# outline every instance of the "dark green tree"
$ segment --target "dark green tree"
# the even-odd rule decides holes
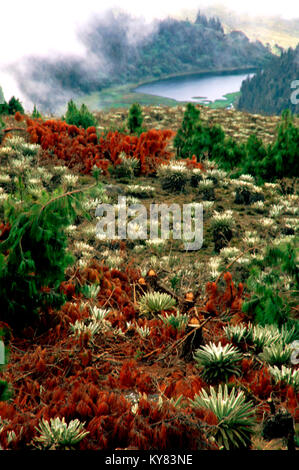
[[[283,243],[277,246],[268,247],[265,257],[262,260],[256,261],[252,264],[249,277],[247,283],[248,289],[251,295],[250,299],[243,304],[243,311],[253,316],[254,321],[263,325],[270,324],[274,324],[281,326],[287,322],[294,322],[290,316],[292,306],[296,306],[297,302],[296,294],[299,287],[299,270],[296,261],[296,243],[298,243],[298,238],[292,243]],[[288,293],[283,286],[283,279],[285,275],[289,276],[291,286]],[[297,329],[298,327],[298,321],[295,323]]]
[[[137,103],[133,103],[129,110],[128,117],[128,122],[127,120],[129,131],[130,129],[130,133],[135,133],[139,134],[142,130],[143,117],[142,112],[141,106]]]
[[[78,127],[82,127],[86,129],[89,127],[97,125],[97,121],[93,114],[88,110],[87,106],[83,103],[79,110],[73,100],[68,101],[67,111],[65,116],[65,120],[68,124],[77,126]]]
[[[24,114],[24,109],[22,105],[22,104],[18,98],[15,98],[14,96],[9,100],[8,105],[8,113],[11,115],[15,114],[17,112],[21,112],[19,113]]]
[[[194,153],[194,136],[196,132],[196,126],[199,122],[200,118],[200,111],[192,103],[188,103],[186,108],[181,126],[178,131],[174,139],[174,144],[178,158],[191,158]]]
[[[266,179],[271,179],[287,177],[299,177],[299,128],[295,126],[293,116],[289,110],[285,110],[282,114],[282,121],[278,129],[278,135],[274,145],[270,148],[262,163],[262,170],[261,168],[262,176]]]
[[[16,329],[21,329],[27,325],[37,324],[40,312],[47,312],[49,307],[58,308],[64,303],[65,298],[60,289],[61,282],[65,279],[65,269],[74,260],[67,249],[67,236],[64,228],[75,221],[76,210],[80,208],[81,191],[78,190],[63,194],[61,189],[52,195],[45,192],[40,201],[34,202],[23,187],[22,196],[22,205],[16,204],[14,200],[10,200],[7,204],[5,216],[11,227],[8,238],[0,244],[0,319]]]
[[[33,110],[31,117],[32,116],[33,119],[37,119],[42,117],[40,112],[38,110],[35,104]]]

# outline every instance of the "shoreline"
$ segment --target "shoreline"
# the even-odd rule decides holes
[[[203,70],[191,72],[183,72],[179,74],[172,74],[159,78],[154,78],[135,83],[121,84],[100,90],[87,95],[83,95],[75,100],[76,104],[80,105],[84,103],[93,111],[99,111],[112,109],[129,108],[135,102],[139,102],[141,106],[153,105],[172,106],[185,105],[189,101],[178,101],[174,99],[135,91],[140,86],[160,81],[165,81],[171,79],[187,77],[186,79],[193,76],[208,76],[238,74],[244,72],[254,72],[258,70],[257,67],[245,67],[225,68],[213,70]],[[217,100],[206,105],[202,103],[198,102],[198,104],[202,104],[206,106],[213,106],[213,102],[218,108],[219,106],[225,107],[232,104],[231,100]],[[233,92],[229,95],[232,95],[240,92]],[[61,109],[61,115],[65,112]]]
[[[206,69],[198,71],[190,72],[184,72],[176,74],[171,74],[163,76],[163,78],[156,78],[144,80],[136,85],[136,89],[137,88],[143,85],[150,84],[160,81],[166,81],[170,79],[180,78],[185,77],[187,78],[191,76],[198,76],[221,75],[226,75],[233,74],[231,75],[238,74],[244,72],[256,72],[260,68],[252,66],[252,67],[247,66],[245,67],[224,68],[211,70],[210,69]]]

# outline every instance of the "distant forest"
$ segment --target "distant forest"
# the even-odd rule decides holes
[[[299,43],[295,50],[290,48],[279,57],[274,56],[268,64],[254,76],[243,81],[241,89],[241,94],[238,105],[238,109],[254,113],[264,114],[268,115],[281,114],[283,110],[290,109],[293,114],[299,114],[299,104],[293,104],[291,100],[291,95],[297,101],[299,101]],[[294,84],[292,89],[291,84],[298,80],[298,85]]]
[[[234,31],[226,35],[219,19],[206,17],[199,12],[195,21],[173,19],[157,20],[149,26],[140,20],[123,13],[110,12],[105,15],[95,19],[80,32],[80,40],[84,43],[87,53],[85,58],[69,57],[54,57],[50,58],[28,57],[25,62],[15,67],[15,76],[21,91],[42,109],[48,109],[53,100],[65,100],[67,93],[90,93],[117,84],[136,83],[177,74],[238,68],[262,67],[271,59],[272,54],[260,41],[250,42],[246,35],[239,31]]]

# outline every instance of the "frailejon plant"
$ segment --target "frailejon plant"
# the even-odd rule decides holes
[[[78,337],[82,336],[87,335],[92,339],[101,329],[101,323],[97,321],[90,321],[87,325],[84,321],[76,320],[76,322],[75,323],[70,325],[70,328],[73,334]]]
[[[273,377],[276,383],[277,382],[282,382],[291,386],[297,391],[299,388],[299,370],[290,368],[283,365],[280,368],[275,365],[275,366],[269,368],[270,373]]]
[[[114,167],[110,167],[109,170],[112,174],[114,176],[117,178],[126,178],[131,179],[136,175],[138,174],[140,168],[140,163],[138,159],[133,157],[129,157],[123,152],[121,152],[119,156],[120,162],[119,164]]]
[[[211,228],[213,239],[215,246],[215,251],[218,252],[227,245],[233,236],[233,231],[235,222],[234,221],[232,211],[228,210],[223,213],[219,213],[215,211],[213,216],[211,219]]]
[[[248,337],[249,333],[247,326],[244,324],[240,323],[240,324],[233,325],[229,324],[228,325],[224,327],[224,330],[225,334],[229,341],[231,341],[234,343],[239,344],[245,341],[246,341],[247,337]]]
[[[90,285],[84,284],[81,289],[82,294],[87,298],[92,300],[96,300],[98,294],[100,290],[100,286],[101,285],[95,284]]]
[[[35,144],[31,144],[25,141],[25,139],[19,136],[13,136],[11,137],[6,139],[5,142],[5,147],[8,147],[14,150],[18,154],[20,154],[26,157],[35,157],[38,153],[40,149],[40,146]]]
[[[250,322],[248,328],[248,333],[247,338],[255,345],[256,352],[261,351],[265,347],[271,346],[281,340],[279,329],[274,326],[276,325],[268,325],[262,326],[258,324],[253,326]]]
[[[39,427],[35,429],[41,434],[33,439],[38,447],[45,449],[70,449],[80,442],[83,438],[89,434],[89,431],[85,431],[84,428],[85,423],[81,423],[78,419],[72,420],[67,424],[64,417],[62,419],[58,417],[49,420],[51,421],[42,419],[39,424]]]
[[[141,314],[148,316],[150,316],[161,313],[163,311],[171,309],[176,305],[176,300],[166,293],[154,292],[148,292],[143,296],[139,299],[138,303],[139,309]]]
[[[285,345],[281,342],[277,342],[264,348],[262,353],[258,355],[262,360],[266,362],[272,366],[280,366],[289,363],[292,353],[292,349],[289,345]]]
[[[178,311],[175,315],[174,313],[164,315],[160,314],[159,317],[163,322],[166,326],[170,326],[177,330],[183,330],[185,329],[187,325],[189,320],[189,316],[186,314],[182,314]]]
[[[82,196],[82,190],[76,190],[65,194],[58,188],[53,194],[43,192],[38,201],[33,201],[31,195],[24,190],[22,194],[22,204],[13,196],[6,201],[5,219],[10,223],[10,230],[7,238],[0,245],[0,302],[1,320],[18,329],[37,321],[41,312],[47,313],[49,307],[58,309],[65,301],[65,296],[60,288],[61,283],[65,277],[65,270],[73,261],[73,257],[68,251],[67,237],[65,228],[72,223],[81,207],[80,200]]]
[[[163,190],[171,192],[183,192],[188,181],[188,178],[186,174],[178,171],[179,172],[170,172],[169,174],[165,175],[161,178],[161,186]]]
[[[194,356],[195,361],[202,369],[201,374],[204,379],[209,382],[214,382],[220,380],[227,380],[232,375],[240,375],[241,369],[240,363],[243,357],[239,350],[235,347],[228,344],[223,347],[219,341],[218,345],[211,342],[207,345],[202,347],[195,351]]]
[[[233,387],[229,394],[227,384],[223,386],[219,385],[217,391],[210,385],[210,396],[204,389],[199,395],[195,395],[194,400],[190,400],[193,406],[210,410],[215,414],[218,420],[218,424],[215,428],[215,438],[219,446],[229,450],[250,448],[251,442],[251,437],[254,432],[254,428],[256,424],[253,405],[251,401],[247,402],[243,391],[238,391]]]

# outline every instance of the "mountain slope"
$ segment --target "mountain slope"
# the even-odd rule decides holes
[[[195,22],[170,18],[157,21],[149,26],[144,25],[141,20],[133,19],[126,14],[111,12],[105,16],[96,19],[79,35],[87,50],[85,58],[70,57],[45,59],[36,57],[27,58],[26,65],[20,64],[14,69],[21,91],[42,109],[49,109],[50,103],[56,106],[64,102],[70,94],[90,93],[117,84],[134,83],[162,78],[171,75],[204,71],[256,67],[264,66],[272,56],[268,49],[257,41],[253,43],[241,32],[232,32],[226,35],[218,19],[208,20],[199,13]]]
[[[299,95],[296,91],[299,87],[294,82],[299,79],[299,44],[296,49],[290,49],[286,52],[282,53],[281,57],[273,57],[270,63],[264,69],[260,71],[253,77],[244,81],[241,88],[241,94],[238,105],[239,109],[254,113],[269,114],[280,114],[285,109],[289,109],[294,113],[299,114]],[[293,88],[290,87],[293,82]]]

